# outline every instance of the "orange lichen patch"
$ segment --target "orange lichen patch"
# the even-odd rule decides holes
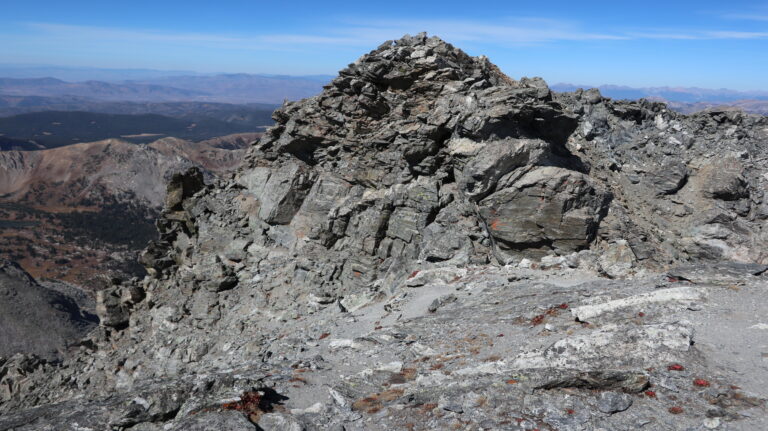
[[[389,379],[389,383],[394,384],[402,384],[415,379],[417,372],[415,368],[405,368],[398,373],[393,374]]]
[[[536,326],[544,322],[547,316],[554,316],[558,315],[561,310],[565,310],[569,308],[569,305],[566,303],[562,303],[557,305],[551,306],[548,308],[541,314],[534,316],[530,321],[531,326]]]
[[[356,277],[361,277],[362,275],[363,274],[359,271],[354,270],[353,272],[353,276]]]
[[[672,364],[667,367],[669,371],[683,371],[686,369],[680,364]]]
[[[425,403],[419,408],[424,412],[429,412],[435,409],[438,405],[435,403]]]
[[[765,404],[765,401],[759,398],[755,397],[751,397],[739,392],[734,392],[730,397],[733,401],[738,403],[740,405],[754,407]]]
[[[372,409],[381,409],[381,403],[376,395],[371,395],[373,396],[366,397],[360,400],[355,401],[352,405],[352,409],[358,411],[368,411]]]
[[[517,384],[519,381],[515,379],[510,379],[505,382],[508,384]]]
[[[380,400],[383,401],[387,402],[389,401],[393,401],[402,396],[404,392],[404,390],[400,389],[390,389],[380,393],[379,396]]]
[[[430,370],[438,370],[443,368],[444,366],[444,364],[442,363],[435,363],[437,364],[433,364],[430,368]]]
[[[257,422],[261,414],[262,414],[272,409],[263,402],[263,396],[260,392],[254,391],[244,392],[240,397],[240,401],[228,403],[226,403],[221,406],[223,410],[232,410],[241,412],[245,415],[253,422]]]
[[[704,379],[698,378],[693,381],[694,386],[701,387],[708,387],[710,386],[710,382]]]
[[[677,415],[683,413],[683,408],[678,406],[673,406],[668,409],[669,413]]]
[[[384,403],[394,401],[403,395],[404,391],[401,389],[389,389],[382,392],[373,394],[356,401],[352,405],[352,409],[358,411],[363,411],[367,413],[372,414],[377,412],[384,408]]]
[[[330,333],[325,332],[327,333],[323,333],[317,338],[320,340],[327,338],[329,335],[330,337]]]

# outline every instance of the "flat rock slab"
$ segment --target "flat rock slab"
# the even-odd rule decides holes
[[[673,279],[681,280],[685,280],[696,283],[727,282],[745,278],[746,277],[763,275],[768,269],[768,265],[757,264],[753,263],[744,263],[727,261],[725,262],[715,262],[690,265],[682,265],[674,268],[668,272],[668,276]]]

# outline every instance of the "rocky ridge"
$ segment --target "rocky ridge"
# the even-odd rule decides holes
[[[24,375],[25,388],[5,391],[0,406],[0,429],[52,429],[65,423],[72,429],[342,429],[671,429],[751,429],[765,423],[764,393],[748,378],[765,364],[740,362],[717,354],[717,348],[731,348],[758,359],[761,343],[742,345],[707,326],[711,315],[735,332],[746,320],[733,320],[716,307],[729,301],[745,307],[764,297],[766,250],[767,118],[732,112],[710,112],[686,117],[653,102],[614,102],[593,91],[556,94],[540,79],[511,80],[484,57],[473,58],[437,38],[421,35],[386,43],[347,67],[316,97],[284,105],[273,114],[277,125],[248,150],[244,163],[232,178],[208,184],[195,169],[172,179],[158,227],[161,236],[140,256],[151,277],[114,286],[100,294],[98,308],[102,324],[89,343],[59,365],[23,362],[24,357],[1,362],[0,377]]]

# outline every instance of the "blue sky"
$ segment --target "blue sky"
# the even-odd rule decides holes
[[[384,2],[356,1],[187,1],[166,0],[122,2],[96,1],[24,1],[4,0],[0,17],[0,59],[1,63],[188,70],[204,72],[239,72],[301,75],[334,73],[383,41],[422,31],[434,34],[474,55],[486,55],[511,77],[542,76],[550,83],[617,84],[636,86],[690,86],[768,91],[768,2],[764,1],[591,1],[410,1],[388,0]]]

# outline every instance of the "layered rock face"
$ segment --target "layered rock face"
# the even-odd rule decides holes
[[[665,367],[679,361],[697,372],[712,371],[691,344],[696,324],[680,318],[708,295],[704,290],[676,287],[656,272],[681,263],[739,261],[745,264],[732,279],[754,288],[765,269],[768,209],[765,199],[768,120],[732,112],[682,116],[652,102],[613,102],[594,91],[554,94],[541,79],[511,80],[485,58],[473,58],[439,39],[419,35],[385,43],[346,68],[318,96],[281,107],[274,115],[277,125],[249,149],[244,163],[232,178],[207,185],[195,169],[171,180],[159,237],[140,257],[152,277],[115,286],[99,296],[101,326],[88,345],[58,368],[26,371],[38,388],[7,395],[0,412],[55,402],[78,418],[80,426],[116,429],[199,429],[206,423],[243,429],[355,429],[485,429],[633,429],[653,422],[652,429],[682,429],[701,425],[708,398],[685,393],[691,412],[666,413],[667,404],[655,405],[657,392],[671,395],[690,378]],[[743,419],[739,411],[761,405],[759,400],[727,392],[727,378],[713,385],[728,398],[707,424]],[[15,429],[43,429],[60,418],[52,407],[40,407],[49,421],[25,422],[32,413],[18,412],[4,423]],[[625,283],[602,280],[595,275],[638,278],[628,294]],[[551,280],[536,268],[554,268]]]

